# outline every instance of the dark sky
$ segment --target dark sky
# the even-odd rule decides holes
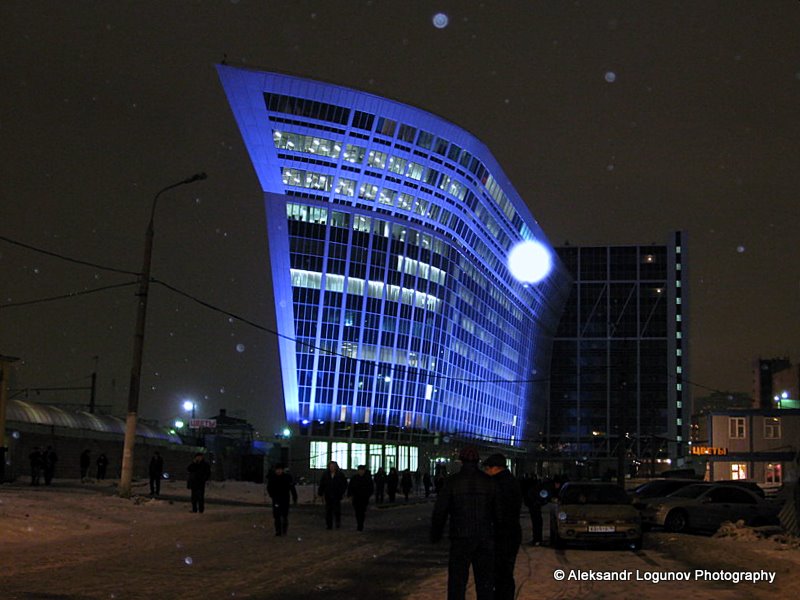
[[[149,206],[155,191],[204,169],[209,179],[165,193],[157,214],[153,275],[195,296],[266,326],[272,325],[263,212],[258,184],[213,66],[227,53],[228,63],[295,73],[363,89],[427,109],[473,132],[489,146],[554,244],[665,243],[671,229],[688,231],[691,379],[711,388],[750,391],[753,357],[787,355],[800,360],[800,201],[800,4],[795,0],[545,2],[540,0],[467,2],[198,0],[193,1],[81,2],[4,0],[0,5],[0,49],[4,58],[0,107],[0,235],[91,262],[139,271]],[[119,288],[57,302],[2,308],[7,304],[131,281],[130,276],[67,263],[0,241],[0,353],[24,358],[15,375],[18,388],[86,384],[98,355],[100,401],[125,412],[135,315],[134,287]],[[195,398],[204,417],[224,407],[263,426],[266,417],[259,399],[278,393],[272,336],[156,286],[151,290],[141,415],[166,420],[180,415],[183,398]],[[440,10],[450,17],[447,28],[435,29],[431,18]],[[54,392],[33,399],[54,400]]]

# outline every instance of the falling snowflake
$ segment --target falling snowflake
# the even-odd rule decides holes
[[[736,250],[737,250],[738,253],[744,253],[746,249],[745,246],[741,245],[739,245]]]
[[[612,71],[607,71],[604,76],[605,80],[609,83],[613,83],[616,79],[616,74]]]
[[[448,26],[449,20],[448,16],[444,13],[438,13],[433,16],[432,22],[434,26],[438,29],[442,29]]]
[[[245,350],[245,345],[241,343],[240,343],[236,345],[236,351],[239,353],[243,353]]]
[[[187,565],[191,565],[193,564],[193,560],[191,556],[186,556],[184,559],[184,563]]]

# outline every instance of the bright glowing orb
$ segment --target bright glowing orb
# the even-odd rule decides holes
[[[433,24],[437,29],[442,29],[448,26],[449,20],[448,16],[444,13],[436,13],[433,18]]]
[[[522,241],[513,247],[508,257],[508,267],[512,275],[519,281],[523,283],[537,283],[548,275],[552,267],[552,258],[547,248],[537,241]]]
[[[188,400],[184,401],[182,406],[185,411],[190,411],[194,408],[194,404],[191,400]]]

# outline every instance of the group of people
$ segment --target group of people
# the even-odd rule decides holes
[[[441,539],[448,519],[450,546],[448,568],[448,600],[464,599],[471,565],[478,600],[501,600],[514,598],[516,589],[514,574],[516,558],[522,539],[520,515],[523,502],[529,508],[533,525],[533,544],[541,543],[542,531],[541,507],[544,497],[538,494],[541,488],[533,478],[526,478],[523,486],[508,470],[506,457],[498,452],[485,459],[479,469],[480,456],[476,448],[467,445],[460,452],[461,470],[446,479],[437,497],[432,516],[431,539],[434,544]]]
[[[37,445],[29,455],[31,474],[31,486],[38,486],[43,478],[45,485],[51,485],[55,472],[58,456],[52,446],[48,446],[42,451]],[[89,471],[91,463],[91,453],[90,449],[84,449],[79,458],[80,478],[82,483],[89,481]],[[101,453],[96,460],[96,476],[97,480],[105,479],[109,461],[105,453]]]

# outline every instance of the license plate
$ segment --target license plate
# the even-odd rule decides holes
[[[591,533],[611,533],[615,532],[615,526],[597,525],[590,525],[587,530]]]

